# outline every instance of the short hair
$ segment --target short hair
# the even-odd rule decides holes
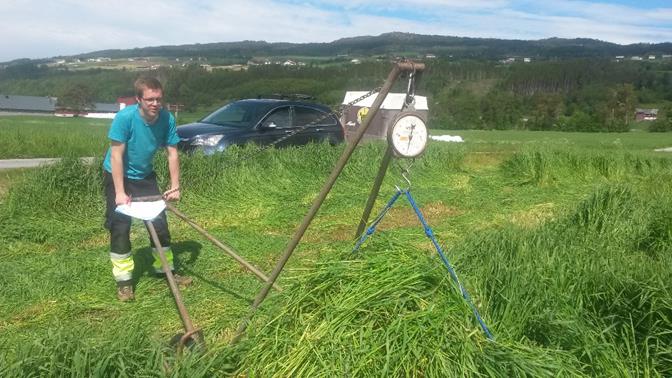
[[[163,90],[161,82],[157,79],[153,77],[140,77],[135,81],[134,85],[137,97],[142,99],[144,90],[146,89]]]

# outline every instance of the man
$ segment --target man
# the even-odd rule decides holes
[[[179,141],[176,130],[174,117],[162,107],[162,85],[156,78],[142,78],[136,79],[135,86],[137,104],[126,107],[117,113],[111,125],[108,135],[111,145],[106,154],[104,162],[104,182],[107,208],[105,227],[110,231],[110,257],[113,267],[113,273],[117,286],[117,298],[123,302],[134,300],[132,277],[134,263],[131,252],[130,231],[132,221],[131,217],[114,211],[117,205],[129,204],[133,197],[160,195],[156,177],[153,167],[153,158],[158,148],[165,147],[167,151],[171,187],[162,196],[167,200],[176,200],[180,199],[179,176],[179,160],[176,145]],[[173,255],[170,249],[170,236],[165,211],[152,221],[156,229],[160,243],[164,250],[171,269],[173,271]],[[156,247],[150,236],[154,259],[153,267],[156,274],[163,272]],[[175,275],[178,284],[187,285],[192,279]]]

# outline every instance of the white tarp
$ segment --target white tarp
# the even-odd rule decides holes
[[[388,93],[380,109],[401,110],[406,97],[406,93]],[[342,104],[345,105],[368,93],[365,91],[347,91]],[[416,110],[428,110],[427,99],[425,96],[419,96],[414,96],[415,102],[414,106]],[[352,105],[354,106],[371,107],[378,94],[377,92],[370,96]]]
[[[430,135],[430,139],[439,141],[450,142],[456,142],[461,143],[459,142],[464,142],[463,138],[461,136],[441,135]]]
[[[130,204],[118,205],[115,210],[115,211],[129,216],[135,218],[143,220],[151,220],[155,218],[166,208],[166,204],[162,199],[157,201],[143,202],[131,202]]]
[[[88,118],[107,119],[114,119],[116,113],[86,113],[88,114],[84,114],[83,117]]]

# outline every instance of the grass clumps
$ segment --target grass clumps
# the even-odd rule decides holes
[[[102,195],[102,175],[101,160],[90,164],[85,163],[76,157],[72,156],[64,158],[55,164],[44,167],[27,174],[10,188],[2,210],[6,216],[0,217],[1,238],[42,243],[67,240],[71,241],[84,239],[97,232],[102,224],[104,212],[104,199]]]
[[[666,376],[672,373],[672,333],[672,290],[670,269],[672,256],[661,249],[669,244],[669,234],[660,230],[669,222],[668,211],[654,211],[659,207],[669,209],[670,201],[652,198],[628,185],[617,184],[600,187],[565,216],[549,222],[534,230],[525,230],[512,227],[471,237],[448,252],[464,259],[463,271],[482,282],[483,296],[487,299],[486,314],[497,322],[494,332],[505,338],[513,340],[528,340],[538,346],[570,352],[577,360],[582,372],[589,376]]]
[[[384,143],[369,143],[357,149],[280,278],[284,293],[273,293],[257,312],[242,344],[227,346],[260,286],[259,281],[173,216],[170,222],[176,259],[195,282],[182,293],[195,325],[202,329],[209,351],[177,358],[168,341],[182,327],[165,282],[138,273],[135,304],[118,304],[110,270],[107,233],[102,227],[104,205],[99,161],[90,166],[69,157],[55,165],[28,171],[7,190],[0,204],[0,329],[0,376],[428,376],[542,376],[656,377],[672,375],[672,216],[672,162],[654,154],[633,154],[620,148],[544,150],[544,146],[508,145],[504,152],[481,153],[482,145],[431,144],[423,158],[414,162],[411,177],[414,196],[496,340],[487,341],[468,305],[464,302],[405,200],[399,201],[357,255],[339,253],[352,247],[350,242],[385,148]],[[232,148],[217,156],[190,155],[182,158],[182,200],[175,206],[265,272],[270,272],[345,146],[314,145],[299,148],[269,149],[247,159],[241,158],[255,151],[251,146]],[[405,184],[395,163],[385,178],[374,212],[383,207],[397,184]],[[139,221],[131,231],[136,263],[149,256],[146,231]],[[163,156],[155,163],[163,188],[168,176]]]
[[[283,305],[276,311],[267,311],[268,325],[255,327],[246,344],[251,345],[241,370],[252,375],[295,376],[467,376],[475,375],[520,376],[575,376],[579,373],[569,354],[557,350],[531,347],[525,343],[489,341],[481,331],[470,309],[456,290],[443,266],[435,259],[427,257],[424,252],[393,244],[385,250],[319,261],[314,270],[296,276],[296,284],[274,299]]]
[[[224,376],[234,371],[232,360],[236,355],[218,348],[204,354],[186,349],[182,356],[176,356],[172,348],[164,344],[148,338],[147,334],[139,327],[132,326],[117,330],[116,338],[106,341],[89,339],[83,331],[63,328],[54,328],[26,343],[11,345],[0,343],[0,347],[9,353],[0,353],[0,376],[7,377],[132,377],[203,377]]]

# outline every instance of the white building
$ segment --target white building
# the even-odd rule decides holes
[[[388,93],[378,112],[371,122],[364,136],[365,139],[385,139],[387,136],[387,131],[392,122],[404,105],[406,97],[406,93]],[[345,128],[345,137],[349,140],[356,132],[369,111],[373,103],[377,96],[377,93],[374,94],[354,104],[344,108],[341,121]],[[414,107],[416,112],[420,114],[421,117],[426,123],[428,118],[428,108],[427,97],[416,95],[414,98]],[[346,105],[368,93],[364,91],[347,91],[341,104]]]

